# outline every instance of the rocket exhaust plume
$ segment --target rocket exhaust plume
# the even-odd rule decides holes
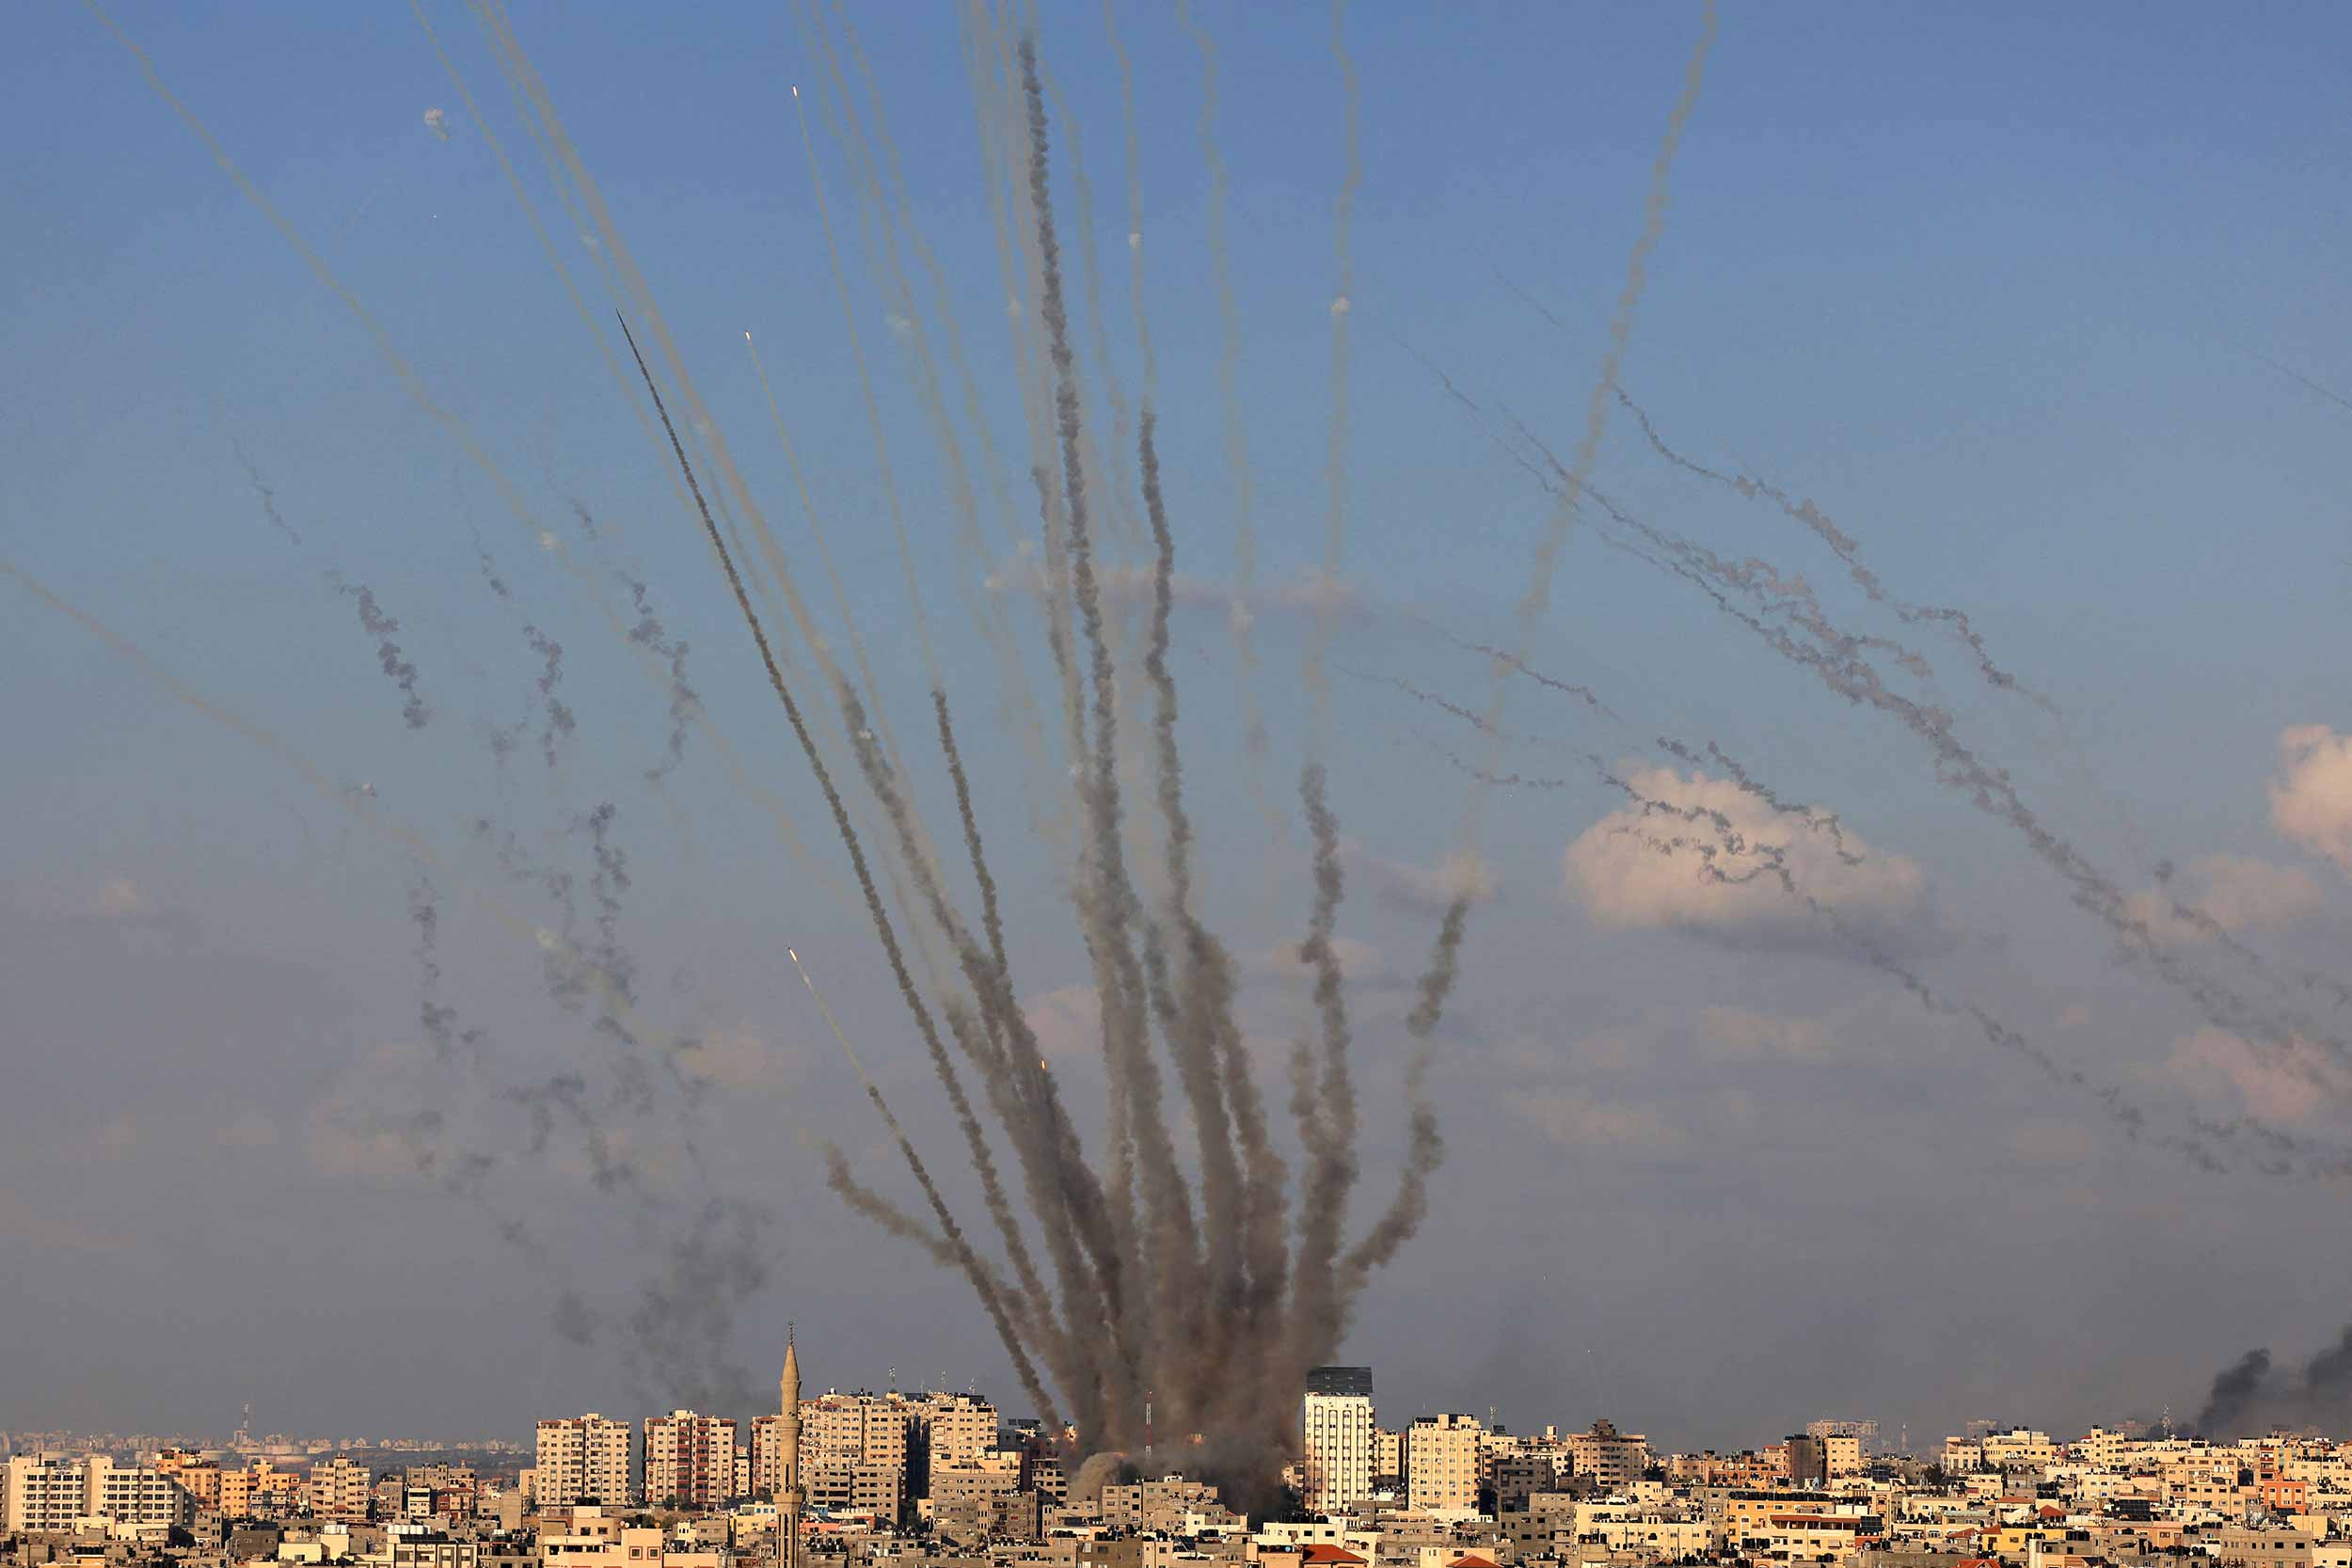
[[[409,730],[422,730],[429,721],[430,710],[421,692],[419,672],[395,640],[402,629],[399,621],[382,610],[370,588],[347,583],[331,573],[328,579],[338,593],[353,598],[364,631],[377,641],[377,656],[382,672],[392,680],[403,695],[403,721]]]
[[[621,325],[685,486],[847,854],[875,937],[949,1101],[1005,1264],[983,1256],[983,1233],[961,1227],[936,1171],[862,1066],[858,1076],[923,1198],[914,1213],[856,1180],[837,1149],[826,1150],[828,1184],[857,1212],[960,1273],[979,1299],[1037,1408],[1075,1425],[1080,1454],[1116,1455],[1141,1447],[1147,1398],[1162,1422],[1209,1435],[1213,1468],[1244,1506],[1266,1501],[1279,1463],[1296,1441],[1289,1401],[1263,1398],[1336,1354],[1355,1299],[1371,1272],[1394,1256],[1425,1212],[1425,1182],[1442,1148],[1427,1097],[1427,1050],[1454,981],[1468,900],[1448,915],[1409,1022],[1407,1158],[1397,1194],[1364,1236],[1348,1235],[1346,1199],[1358,1178],[1353,1039],[1333,938],[1343,895],[1337,819],[1319,767],[1300,781],[1314,854],[1306,959],[1314,970],[1317,1021],[1311,1073],[1295,1099],[1308,1149],[1295,1217],[1237,1015],[1236,966],[1201,914],[1200,867],[1184,800],[1180,695],[1168,655],[1176,541],[1160,473],[1153,409],[1138,409],[1136,468],[1153,556],[1152,599],[1133,696],[1105,609],[1095,524],[1101,501],[1089,446],[1053,214],[1044,85],[1032,40],[1018,42],[1018,102],[1027,119],[1025,191],[1037,310],[1026,319],[1044,372],[1050,447],[1036,477],[1048,537],[1048,641],[1064,678],[1080,836],[1071,898],[1102,1006],[1102,1045],[1118,1126],[1091,1159],[1063,1106],[1055,1072],[1019,1003],[1005,919],[946,688],[933,684],[933,718],[979,912],[967,920],[932,857],[898,760],[877,736],[862,695],[836,675],[831,690],[863,789],[881,812],[879,854],[899,868],[903,917],[884,907],[866,847],[700,484],[628,323]],[[1163,873],[1146,893],[1135,862],[1151,835],[1128,824],[1120,724],[1133,711]],[[904,958],[899,919],[944,937],[962,990],[928,1001]],[[1171,1070],[1198,1148],[1180,1157],[1162,1082]],[[803,967],[803,980],[853,1066],[856,1055]],[[1011,1151],[1012,1171],[999,1175],[991,1132]]]

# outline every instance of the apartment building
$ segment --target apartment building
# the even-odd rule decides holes
[[[74,1529],[83,1519],[101,1519],[128,1528],[183,1527],[195,1518],[195,1499],[168,1474],[155,1466],[119,1464],[104,1454],[79,1455],[51,1452],[9,1457],[5,1471],[5,1505],[0,1513],[8,1533]]]
[[[1328,1366],[1311,1369],[1307,1375],[1302,1412],[1305,1507],[1325,1514],[1351,1512],[1371,1497],[1375,1453],[1375,1418],[1372,1373],[1370,1368]]]
[[[1435,1513],[1476,1513],[1480,1440],[1485,1429],[1473,1416],[1448,1413],[1416,1418],[1405,1432],[1403,1456],[1408,1508]]]
[[[590,1502],[628,1507],[639,1500],[635,1482],[634,1434],[629,1423],[591,1412],[580,1418],[539,1420],[536,1428],[534,1482],[536,1499],[541,1509],[564,1509]]]
[[[1643,1478],[1649,1465],[1649,1449],[1645,1434],[1619,1433],[1609,1420],[1596,1420],[1586,1432],[1570,1434],[1566,1439],[1575,1473],[1590,1477],[1596,1486],[1607,1493],[1626,1490]]]
[[[309,1506],[313,1516],[345,1522],[364,1522],[370,1519],[374,1482],[368,1468],[343,1454],[313,1465],[307,1485]]]
[[[991,1403],[975,1396],[948,1393],[932,1393],[915,1402],[916,1417],[924,1431],[928,1463],[931,1466],[972,1463],[995,1448],[999,1422],[998,1413]]]
[[[737,1423],[733,1418],[706,1416],[679,1409],[665,1417],[647,1417],[643,1423],[644,1500],[650,1505],[709,1509],[734,1500]]]

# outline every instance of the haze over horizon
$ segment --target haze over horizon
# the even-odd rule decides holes
[[[1232,1035],[1298,1180],[1292,1041],[1327,1040],[1303,767],[1327,764],[1361,1164],[1351,1245],[1411,1166],[1413,1024],[1450,904],[1468,911],[1459,979],[1427,1033],[1444,1156],[1424,1219],[1347,1306],[1293,1279],[1280,1355],[1373,1366],[1383,1418],[1491,1407],[1514,1429],[1609,1418],[1655,1444],[1747,1447],[1826,1415],[1910,1427],[1921,1446],[1979,1416],[2071,1432],[2169,1407],[2185,1420],[2217,1373],[2265,1346],[2290,1371],[2337,1341],[2352,1269],[2328,1247],[2352,1151],[2352,547],[2339,171],[2352,19],[2330,8],[1485,13],[1038,7],[1039,112],[1091,445],[1108,646],[1120,664],[1121,826],[1143,905],[1168,879],[1148,668],[1154,555],[1136,416],[1149,400],[1173,541],[1167,667],[1201,900],[1233,961]],[[927,1227],[923,1197],[796,964],[981,1238],[987,1218],[948,1105],[646,394],[655,385],[746,573],[773,573],[722,457],[756,495],[825,653],[781,646],[901,925],[934,949],[908,959],[926,996],[959,990],[875,780],[896,781],[977,929],[955,798],[932,740],[932,671],[952,699],[1003,908],[1021,1018],[1090,1156],[1120,1071],[1069,889],[1097,784],[1062,764],[1049,626],[1071,596],[1036,536],[1055,412],[1010,58],[975,82],[968,12],[516,8],[506,15],[608,211],[542,154],[516,56],[468,9],[59,8],[18,17],[0,111],[20,150],[0,240],[22,393],[0,432],[0,1359],[10,1427],[487,1434],[546,1414],[764,1408],[788,1320],[807,1385],[973,1385],[1025,1413],[1011,1358],[965,1282],[828,1191],[824,1148]],[[158,90],[167,90],[314,251],[323,280]],[[820,666],[835,656],[873,705],[871,733],[836,710]],[[1548,535],[1577,494],[1546,603],[1522,619]],[[2281,1387],[2275,1405],[2352,1433],[2352,1406]],[[649,323],[610,236],[623,232],[661,317]],[[1195,1114],[1169,1069],[1168,1120],[1184,1149]]]

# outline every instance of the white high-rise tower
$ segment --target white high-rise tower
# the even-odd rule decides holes
[[[1372,1374],[1369,1368],[1328,1366],[1308,1371],[1302,1414],[1305,1468],[1305,1504],[1310,1510],[1327,1514],[1351,1512],[1371,1497],[1374,1419]]]

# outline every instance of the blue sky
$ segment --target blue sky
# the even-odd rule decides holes
[[[747,1041],[710,1117],[729,1180],[775,1206],[733,1351],[756,1369],[796,1315],[818,1382],[870,1380],[917,1340],[956,1380],[1004,1381],[950,1284],[839,1212],[777,1129],[857,1112],[852,1085],[776,962],[779,940],[824,956],[828,990],[920,1104],[924,1077],[889,1008],[886,976],[701,733],[659,792],[642,777],[668,725],[659,690],[536,532],[628,609],[628,578],[691,648],[711,725],[771,783],[832,876],[814,796],[707,556],[501,173],[504,148],[600,324],[610,303],[478,30],[462,8],[428,8],[485,126],[405,9],[127,8],[114,14],[527,499],[511,513],[135,63],[74,7],[18,16],[1,94],[5,342],[22,391],[0,427],[3,553],[528,906],[471,825],[484,816],[548,863],[579,857],[585,813],[612,799],[637,872],[628,916],[675,1026]],[[2127,889],[2160,861],[2229,854],[2306,879],[2246,930],[2276,971],[2325,967],[2343,950],[2344,871],[2280,832],[2266,794],[2290,726],[2344,729],[2347,386],[2340,107],[2352,22],[2330,8],[1729,8],[1674,169],[1624,381],[1683,451],[1809,496],[1892,589],[1966,610],[2001,661],[2056,698],[2061,719],[1977,684],[1933,628],[1901,627],[1771,508],[1677,474],[1618,420],[1597,481],[1646,517],[1807,576],[1843,620],[1915,642],[1937,664],[1927,697]],[[1676,1441],[1770,1439],[1833,1403],[1894,1424],[1980,1414],[2058,1425],[2192,1402],[2208,1371],[2256,1342],[2283,1355],[2331,1334],[2345,1280],[2329,1263],[2257,1299],[2232,1283],[2333,1212],[2312,1186],[2211,1179],[2106,1129],[1878,977],[1738,911],[1613,925],[1563,854],[1625,801],[1596,783],[1496,796],[1485,852],[1505,895],[1481,914],[1440,1105],[1454,1132],[1438,1217],[1367,1303],[1352,1346],[1413,1407],[1502,1402],[1507,1420],[1611,1416]],[[561,1262],[518,1268],[480,1217],[397,1169],[397,1149],[337,1141],[353,1107],[409,1094],[455,1122],[480,1086],[419,1069],[410,856],[20,597],[0,616],[0,1223],[49,1264],[0,1285],[0,1308],[64,1348],[0,1373],[0,1404],[40,1422],[202,1424],[247,1397],[314,1424],[520,1429],[548,1409],[654,1396],[543,1331],[556,1271],[624,1303],[660,1253],[552,1169],[526,1169],[527,1200]],[[1360,897],[1345,927],[1408,970],[1426,912],[1372,891],[1459,847],[1465,731],[1380,677],[1483,702],[1486,666],[1424,629],[1501,640],[1549,499],[1463,416],[1428,364],[1566,453],[1576,444],[1696,8],[1357,8],[1345,39],[1362,84],[1334,753]],[[790,88],[803,86],[924,599],[999,832],[1029,827],[1025,764],[962,598],[1010,547],[979,485],[990,561],[957,545],[952,490],[800,11],[733,7],[516,8],[513,19],[770,516],[805,552],[804,524],[741,335],[755,334],[901,728],[924,723],[921,660]],[[1939,983],[2129,1085],[2154,1107],[2260,1108],[2263,1078],[2200,1075],[2210,1019],[2137,972],[2013,835],[1939,784],[1916,741],[1760,650],[1689,587],[1574,536],[1530,658],[1592,683],[1628,723],[1514,691],[1511,770],[1577,774],[1586,752],[1655,768],[1652,735],[1714,739],[1920,879],[1901,913]],[[1342,77],[1320,9],[1209,7],[1261,581],[1293,588],[1323,559]],[[1171,13],[1129,7],[1147,304],[1184,570],[1226,581],[1236,536],[1219,398],[1200,53]],[[990,201],[954,10],[892,7],[859,19],[923,235],[940,261],[999,460],[993,474],[1027,527],[1022,414]],[[1056,103],[1058,201],[1098,428],[1107,432],[1070,136],[1090,185],[1103,338],[1123,391],[1141,383],[1128,290],[1120,80],[1090,6],[1041,8]],[[1238,949],[1295,940],[1305,913],[1296,828],[1271,843],[1248,799],[1230,637],[1214,608],[1179,619],[1191,779]],[[450,987],[523,1073],[594,1049],[547,1005],[536,964],[453,885]],[[1306,712],[1298,676],[1309,618],[1266,602],[1256,625],[1271,780],[1285,792]],[[497,767],[485,743],[529,708],[527,622],[561,641],[580,736],[550,769],[532,736]],[[1084,978],[1048,853],[1005,854],[1035,991]],[[419,1356],[458,1332],[502,1370],[462,1387],[316,1370],[357,1338]],[[421,733],[328,574],[369,586],[436,710]],[[224,1348],[199,1366],[120,1363],[116,1325],[202,1333]],[[1374,1103],[1393,1104],[1402,1007],[1367,980]],[[1430,1347],[1470,1282],[1477,1333]],[[1251,1005],[1278,1037],[1294,1025],[1279,983]],[[268,526],[241,449],[304,542]],[[500,601],[478,568],[476,532],[517,594]],[[2312,1135],[2340,1129],[2341,1101],[2296,1108]]]

